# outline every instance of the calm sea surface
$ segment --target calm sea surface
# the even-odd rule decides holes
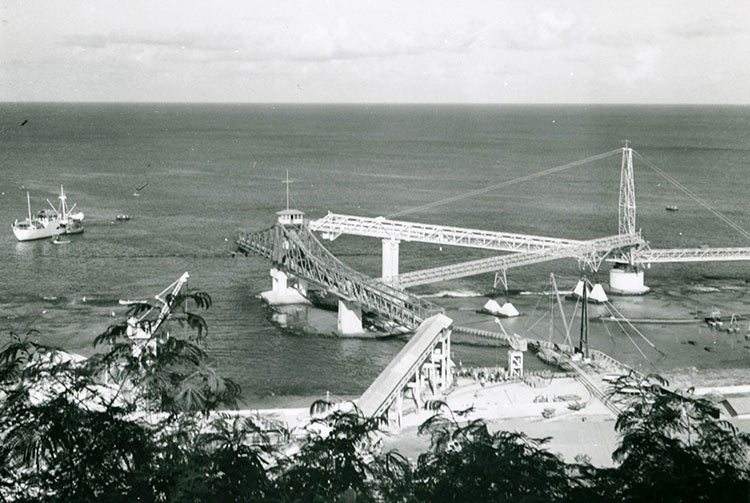
[[[403,344],[403,340],[374,341],[307,335],[277,326],[256,294],[270,287],[267,262],[255,257],[231,257],[233,234],[241,228],[263,229],[285,205],[283,178],[290,171],[292,204],[314,219],[328,211],[365,216],[388,215],[617,148],[628,138],[633,148],[747,230],[750,226],[748,195],[750,164],[750,107],[569,106],[340,106],[0,104],[0,219],[6,230],[0,233],[0,333],[40,330],[39,340],[90,355],[92,338],[125,314],[117,300],[148,298],[189,270],[191,288],[209,291],[215,303],[205,314],[210,327],[209,351],[224,374],[240,382],[248,405],[284,403],[292,397],[360,394]],[[475,197],[403,216],[404,220],[569,238],[592,238],[616,234],[620,157],[615,157]],[[631,316],[683,317],[720,306],[723,313],[750,313],[749,263],[656,265],[645,274],[653,292],[642,298],[614,298],[615,305]],[[643,334],[661,350],[657,352],[635,334],[626,335],[600,323],[592,324],[592,344],[633,364],[658,370],[678,367],[741,368],[750,366],[745,320],[738,336],[720,335],[699,324],[675,327],[642,326]],[[653,247],[750,246],[748,241],[636,159],[638,224]],[[63,247],[45,241],[17,243],[8,227],[15,218],[24,218],[27,189],[35,211],[55,199],[60,183],[85,216],[85,233]],[[533,323],[549,310],[548,301],[519,291],[541,291],[554,271],[562,288],[571,288],[577,276],[574,263],[559,262],[510,271],[512,300],[526,314],[509,324],[517,332],[546,338],[549,322]],[[423,294],[449,293],[437,299],[459,323],[490,327],[492,323],[472,315],[492,286],[491,274],[421,288]],[[401,271],[483,257],[487,253],[401,243]],[[367,274],[379,275],[380,243],[362,238],[342,237],[329,246],[344,261]],[[468,364],[505,364],[505,350],[467,342],[456,345],[454,358]],[[115,222],[116,214],[130,214],[130,222]],[[148,182],[140,197],[133,196],[136,187]],[[679,213],[665,212],[667,205],[679,206]],[[458,299],[456,292],[478,295]],[[606,266],[598,278],[606,283]]]

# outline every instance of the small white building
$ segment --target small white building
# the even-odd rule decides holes
[[[294,209],[286,209],[277,212],[278,222],[283,225],[302,225],[304,222],[304,212],[300,210]]]

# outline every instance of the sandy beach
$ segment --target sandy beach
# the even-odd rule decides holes
[[[559,454],[566,462],[576,462],[576,456],[581,455],[593,465],[602,467],[615,466],[611,456],[618,444],[620,438],[615,430],[616,416],[573,378],[552,379],[548,386],[533,388],[524,383],[500,383],[483,385],[470,379],[459,379],[445,401],[454,412],[474,406],[472,412],[460,418],[461,423],[479,418],[484,419],[491,431],[501,430],[522,432],[533,438],[549,438],[546,447],[549,451]],[[404,427],[401,431],[385,434],[384,449],[396,449],[413,461],[429,448],[430,440],[428,436],[418,434],[418,426],[431,416],[430,410],[421,412],[404,417]],[[743,431],[750,432],[750,418],[724,418]],[[570,410],[567,405],[575,401],[568,399],[574,396],[581,397],[585,406],[579,410]],[[747,392],[747,387],[731,387],[717,390]],[[553,415],[547,419],[542,416],[544,409],[554,409]],[[697,394],[711,393],[712,388],[696,389]],[[547,402],[534,402],[540,396],[547,398]]]

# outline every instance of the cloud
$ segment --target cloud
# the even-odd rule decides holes
[[[539,12],[519,13],[512,17],[504,17],[496,19],[493,23],[485,27],[478,39],[489,47],[520,51],[544,51],[555,50],[568,47],[580,41],[582,37],[579,18],[570,12],[560,12],[556,10],[544,10]]]
[[[334,26],[312,25],[282,29],[257,29],[250,32],[218,35],[208,35],[196,32],[168,34],[130,34],[120,33],[98,34],[76,34],[63,37],[60,45],[95,51],[108,50],[129,53],[151,49],[164,49],[159,57],[169,60],[210,62],[231,61],[267,61],[271,60],[308,62],[392,57],[418,55],[433,52],[459,52],[468,50],[472,40],[459,39],[459,43],[450,43],[456,37],[450,37],[441,32],[393,32],[361,31],[351,27],[344,21],[340,20]]]
[[[614,71],[619,80],[630,85],[659,78],[658,71],[662,57],[662,51],[659,47],[650,47],[642,47],[637,50],[626,59],[620,60],[618,65]]]
[[[692,21],[674,25],[669,30],[669,32],[679,37],[692,39],[694,38],[720,37],[734,34],[742,31],[739,27],[725,20],[713,19],[703,19],[699,21]]]
[[[64,36],[60,45],[88,49],[101,49],[111,46],[158,46],[182,49],[217,50],[228,50],[236,47],[241,43],[240,38],[223,35],[204,36],[197,33],[183,33],[170,35],[162,34],[155,35],[153,34],[139,35],[119,33],[111,33],[106,35],[102,34],[80,34]]]

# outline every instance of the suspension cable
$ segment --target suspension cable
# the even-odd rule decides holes
[[[464,193],[422,205],[409,208],[387,215],[387,218],[391,218],[405,215],[429,209],[480,195],[492,191],[551,174],[559,172],[578,166],[606,158],[613,155],[621,153],[623,149],[617,149],[580,160],[571,162],[531,174],[518,177],[514,179],[502,182]]]
[[[750,240],[750,233],[718,210],[714,208],[707,202],[674,178],[657,167],[637,152],[633,151],[638,158],[648,167],[661,176],[696,202],[702,206],[744,237]]]
[[[623,332],[643,358],[649,361],[648,357],[646,355],[638,346],[632,338],[625,328],[620,322],[612,310],[610,310],[610,305],[605,304],[605,306],[608,310],[617,324],[621,330]]]
[[[658,348],[635,327],[611,302],[608,301],[604,303],[608,308],[612,310],[616,316],[614,316],[617,321],[617,315],[624,320],[626,324],[632,328],[647,344],[658,351]]]

